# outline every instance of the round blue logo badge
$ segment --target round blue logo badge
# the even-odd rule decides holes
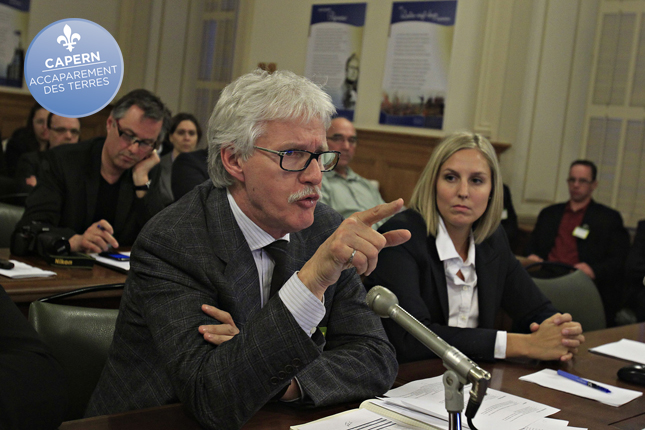
[[[28,48],[25,61],[25,80],[32,95],[44,108],[57,115],[67,117],[84,117],[98,112],[111,102],[117,93],[122,83],[124,71],[121,51],[114,37],[100,25],[88,20],[73,18],[54,22],[39,32]]]

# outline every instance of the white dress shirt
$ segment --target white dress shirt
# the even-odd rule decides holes
[[[269,299],[274,262],[270,256],[263,248],[276,240],[244,214],[228,190],[227,195],[234,217],[248,244],[257,267],[261,291],[261,306],[265,305]],[[299,279],[296,272],[286,282],[277,294],[303,330],[311,337],[325,314],[325,306]],[[289,233],[280,239],[290,241]]]
[[[472,232],[469,236],[469,245],[467,259],[463,260],[457,251],[446,229],[444,221],[440,218],[436,240],[436,246],[440,260],[443,262],[446,279],[449,309],[448,325],[453,327],[474,328],[478,327],[479,309],[477,286],[477,277],[475,263],[475,244]],[[506,358],[507,333],[503,331],[497,331],[494,356],[498,359]],[[463,277],[463,281],[457,274],[460,270]]]

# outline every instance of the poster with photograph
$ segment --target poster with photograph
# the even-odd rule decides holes
[[[448,78],[457,4],[456,0],[446,1],[398,2],[393,3],[384,77],[382,88],[382,96],[379,123],[394,125],[442,129],[444,108],[447,96]]]
[[[324,88],[332,98],[339,115],[353,121],[354,110],[357,98],[363,31],[366,9],[366,3],[313,5],[309,32],[305,76],[319,84],[324,84]]]
[[[30,0],[0,0],[0,85],[21,88],[23,83],[24,60],[25,56]]]

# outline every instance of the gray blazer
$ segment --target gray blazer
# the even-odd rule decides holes
[[[222,429],[239,428],[296,377],[305,393],[305,401],[316,406],[359,400],[381,394],[391,387],[397,371],[394,349],[387,339],[380,321],[365,304],[365,291],[354,269],[344,271],[338,282],[327,289],[325,296],[326,315],[318,327],[327,327],[325,336],[318,329],[310,339],[300,328],[277,294],[261,309],[259,279],[251,251],[235,221],[226,197],[226,191],[205,182],[152,219],[143,230],[133,248],[131,268],[122,299],[120,312],[107,364],[86,412],[87,417],[178,402],[182,402],[204,427]],[[325,205],[319,204],[311,227],[291,235],[287,265],[292,272],[301,268],[343,219]],[[231,313],[241,333],[218,347],[207,343],[198,332],[198,325],[218,323],[201,312],[201,305],[207,303]]]

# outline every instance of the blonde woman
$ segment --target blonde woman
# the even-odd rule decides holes
[[[492,145],[481,135],[461,132],[448,136],[434,151],[413,192],[409,209],[396,215],[380,228],[380,232],[407,228],[413,236],[406,244],[380,251],[377,268],[366,280],[366,286],[383,285],[397,295],[401,306],[449,343],[475,360],[490,360],[511,357],[527,357],[546,360],[570,360],[584,340],[581,326],[568,314],[559,314],[547,298],[542,294],[511,252],[505,233],[499,226],[503,204],[503,188],[497,159]],[[434,357],[430,351],[390,319],[384,319],[383,323],[389,338],[396,348],[399,362],[407,362]],[[518,333],[494,330],[496,315],[501,308],[512,318]]]

